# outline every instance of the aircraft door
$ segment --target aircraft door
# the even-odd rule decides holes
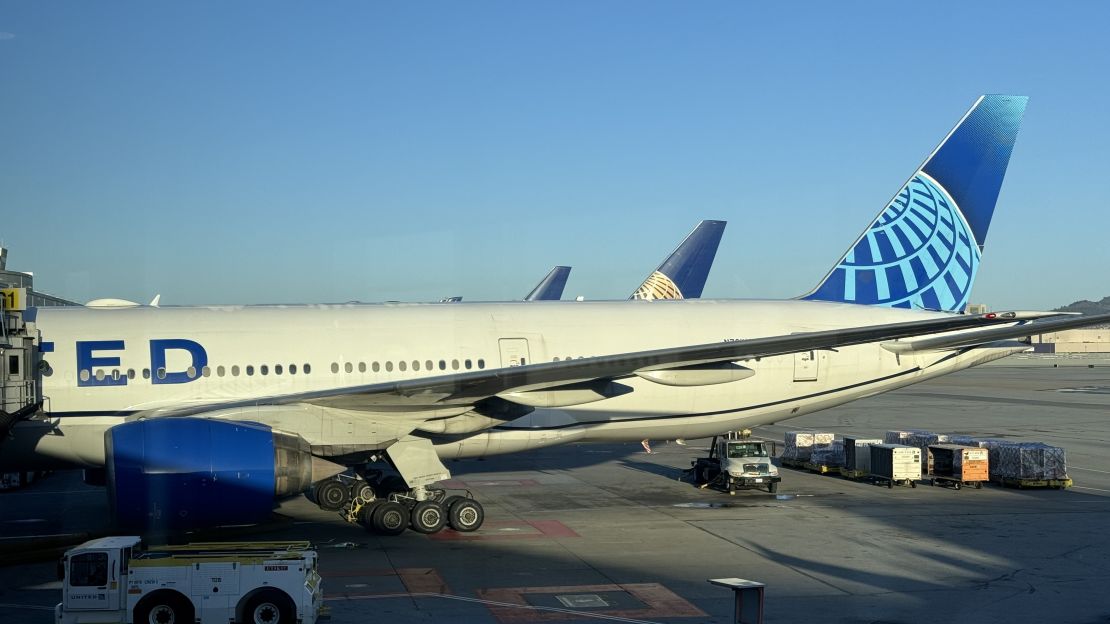
[[[118,608],[118,597],[113,601],[111,594],[118,593],[119,583],[119,573],[115,567],[116,563],[107,551],[87,551],[72,555],[68,559],[66,593],[64,597],[65,606],[70,609],[109,609]],[[109,578],[114,576],[114,581]]]
[[[817,351],[810,350],[797,353],[794,354],[794,382],[813,381],[817,381],[819,377],[819,356]]]
[[[503,338],[499,340],[499,345],[502,367],[522,366],[531,363],[528,342],[526,338]]]

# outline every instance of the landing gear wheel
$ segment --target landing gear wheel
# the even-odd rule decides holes
[[[466,496],[456,495],[452,495],[446,497],[441,503],[443,508],[448,515],[449,511],[455,502],[468,499]]]
[[[425,534],[431,534],[439,531],[447,524],[447,514],[442,505],[434,501],[426,500],[417,503],[412,509],[411,518],[411,527],[414,531]]]
[[[359,481],[352,488],[351,499],[365,503],[369,503],[375,500],[376,496],[372,486],[364,481]]]
[[[768,484],[768,492],[773,494],[777,492],[778,487],[778,483],[772,483]]]
[[[448,511],[448,522],[451,528],[459,532],[471,532],[477,530],[482,524],[484,520],[484,510],[480,503],[472,499],[463,499],[455,502],[451,506]]]
[[[373,512],[382,504],[386,502],[379,499],[371,502],[365,505],[359,510],[358,521],[362,526],[368,530],[373,530],[372,519]]]
[[[954,482],[954,489],[956,490],[960,490],[961,488],[961,483],[957,481],[958,482]]]
[[[334,511],[339,509],[348,502],[349,498],[348,490],[343,484],[336,480],[328,480],[318,484],[315,488],[315,497],[319,506],[323,509],[329,511]]]
[[[246,624],[293,624],[295,616],[295,608],[287,596],[274,590],[264,590],[250,600],[244,610],[244,619]]]
[[[916,488],[917,486],[917,482],[911,480],[910,482],[911,488]],[[959,489],[957,483],[957,488],[955,489]]]
[[[390,501],[377,506],[371,517],[371,525],[374,531],[380,534],[393,536],[402,534],[409,524],[410,516],[408,508],[396,502]]]

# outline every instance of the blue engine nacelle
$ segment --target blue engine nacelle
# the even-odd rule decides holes
[[[117,525],[146,530],[181,530],[209,526],[259,522],[268,518],[276,498],[296,494],[308,488],[313,482],[313,460],[306,442],[301,437],[277,432],[261,424],[185,417],[142,420],[116,425],[105,433],[107,482],[110,503]]]

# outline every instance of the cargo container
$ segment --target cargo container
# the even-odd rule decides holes
[[[867,439],[850,436],[843,436],[845,459],[844,463],[845,475],[854,478],[868,476],[871,472],[871,458],[869,445],[884,443],[879,439]]]
[[[889,488],[896,484],[908,484],[912,487],[916,487],[916,482],[922,478],[922,457],[921,449],[914,447],[896,444],[879,444],[870,446],[871,478],[878,481],[885,481]]]
[[[989,480],[988,449],[950,444],[937,444],[928,446],[930,473],[930,484],[935,485],[939,482],[951,485],[958,490],[963,485],[970,485],[977,488],[982,488],[982,482]]]

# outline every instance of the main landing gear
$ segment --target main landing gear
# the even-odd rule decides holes
[[[468,492],[464,495],[449,495],[444,489],[427,487],[433,483],[449,478],[450,474],[439,460],[429,442],[424,439],[405,438],[388,449],[384,458],[399,474],[391,474],[370,464],[315,483],[305,495],[323,510],[336,511],[349,522],[360,524],[368,530],[381,535],[399,535],[409,528],[419,533],[434,534],[447,527],[459,532],[471,532],[481,528],[485,516],[483,506]]]

